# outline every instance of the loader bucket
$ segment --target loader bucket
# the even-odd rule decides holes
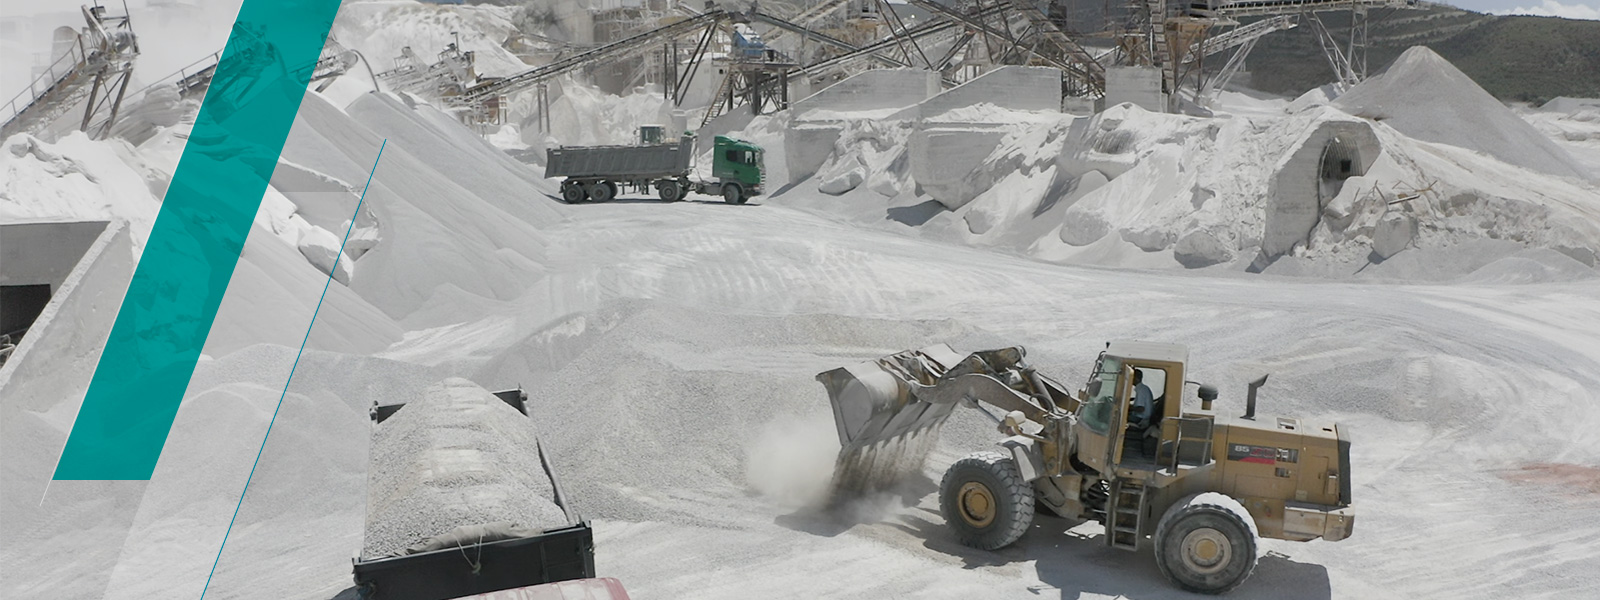
[[[920,470],[937,437],[938,427],[947,420],[956,405],[952,402],[931,402],[918,397],[917,391],[935,383],[963,358],[946,345],[941,344],[919,350],[902,352],[879,359],[817,374],[817,379],[828,390],[842,449],[836,462],[833,485],[835,496],[873,491],[891,486],[903,476]]]

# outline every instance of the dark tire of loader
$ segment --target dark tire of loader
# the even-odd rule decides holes
[[[1209,594],[1220,594],[1234,589],[1250,577],[1258,563],[1259,534],[1252,518],[1242,505],[1232,498],[1220,493],[1211,492],[1194,495],[1181,500],[1168,509],[1158,524],[1154,538],[1157,567],[1177,586],[1190,591]]]
[[[1032,524],[1035,512],[1034,495],[1031,485],[1024,481],[1015,463],[1011,458],[996,452],[979,452],[955,462],[946,472],[940,485],[941,511],[948,525],[962,544],[984,550],[995,550],[1011,544],[1021,537]]]

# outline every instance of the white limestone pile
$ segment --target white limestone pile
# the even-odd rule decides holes
[[[1453,65],[1426,47],[1418,46],[1408,49],[1383,72],[1352,88],[1334,100],[1333,105],[1351,114],[1378,120],[1413,138],[1462,147],[1492,155],[1508,163],[1555,175],[1589,178],[1594,177],[1567,153],[1501,103]]]
[[[522,528],[545,529],[567,525],[566,515],[554,502],[554,489],[540,462],[534,427],[528,418],[484,389],[464,379],[452,378],[431,386],[420,400],[409,403],[375,428],[372,438],[364,557],[375,558],[393,554],[458,527],[509,521]]]

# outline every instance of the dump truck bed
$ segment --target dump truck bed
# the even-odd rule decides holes
[[[628,179],[646,179],[675,178],[689,175],[693,155],[693,139],[686,136],[674,143],[644,146],[566,146],[547,150],[545,177]]]
[[[519,390],[492,393],[463,379],[448,379],[430,388],[423,398],[410,403],[374,407],[370,414],[375,423],[368,489],[368,520],[363,553],[353,564],[354,581],[366,600],[447,600],[475,594],[595,576],[592,529],[573,509],[527,414],[526,395]]]

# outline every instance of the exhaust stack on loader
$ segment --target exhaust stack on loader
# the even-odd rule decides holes
[[[1344,539],[1352,533],[1349,431],[1343,425],[1303,422],[1296,418],[1255,416],[1254,398],[1265,377],[1251,383],[1248,416],[1241,418],[1222,417],[1212,410],[1216,388],[1200,384],[1196,411],[1181,406],[1189,351],[1180,345],[1114,341],[1100,354],[1085,386],[1072,396],[1065,387],[1027,366],[1021,346],[961,355],[942,344],[818,374],[829,395],[842,445],[833,481],[836,495],[883,489],[922,467],[940,428],[958,404],[968,404],[993,418],[1005,435],[999,452],[981,452],[955,462],[940,481],[941,513],[960,542],[988,551],[1012,544],[1028,530],[1039,507],[1069,520],[1099,520],[1107,545],[1132,551],[1153,544],[1159,568],[1176,586],[1203,593],[1222,593],[1243,583],[1256,566],[1260,536],[1295,541]],[[980,403],[999,408],[1000,416],[984,409]]]

